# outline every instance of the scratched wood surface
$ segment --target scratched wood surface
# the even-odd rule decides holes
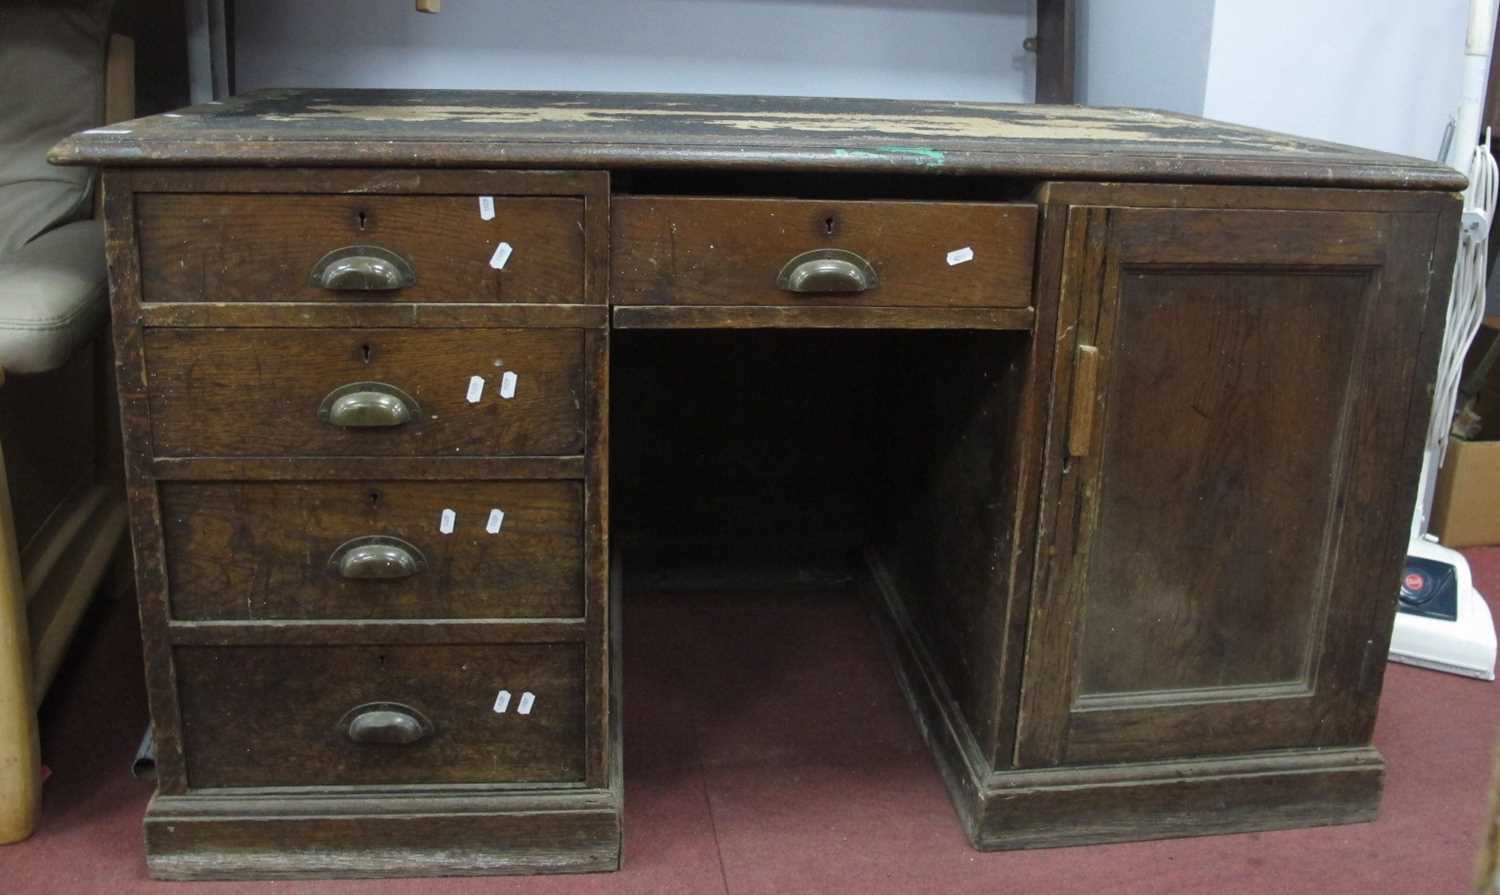
[[[422,456],[437,457],[578,454],[584,443],[582,334],[575,330],[484,329],[448,330],[357,329],[256,329],[151,329],[145,334],[153,441],[157,456]],[[347,384],[372,381],[397,387],[413,398],[421,412],[404,425],[387,428],[343,428],[321,420],[317,411],[331,391]],[[505,372],[517,373],[513,398],[500,396]],[[475,401],[468,400],[475,376],[484,380]]]
[[[609,868],[619,856],[618,579],[611,537],[872,549],[866,556],[894,628],[904,679],[955,795],[955,805],[980,847],[1041,846],[1363,819],[1374,815],[1382,762],[1368,745],[1393,601],[1378,597],[1400,560],[1462,179],[1437,165],[1155,112],[868,101],[572,94],[271,91],[91,133],[61,144],[58,160],[103,165],[127,466],[161,791],[147,818],[153,872],[174,877]],[[526,296],[472,289],[475,270],[408,247],[435,298],[321,301],[282,290],[288,269],[228,266],[211,288],[158,268],[163,240],[197,251],[197,222],[225,209],[255,210],[245,229],[202,228],[204,264],[219,264],[236,234],[447,232],[442,197],[511,196],[558,239]],[[536,497],[552,523],[516,573],[535,595],[491,617],[486,594],[452,590],[451,579],[500,568],[432,548],[433,582],[446,578],[450,605],[414,593],[410,614],[346,602],[316,585],[282,588],[243,618],[207,597],[225,550],[248,549],[292,578],[315,571],[346,527],[432,525],[410,502],[468,479],[461,520],[496,499],[569,490],[568,501]],[[767,272],[802,242],[784,244],[746,208],[795,210],[802,234],[852,240],[883,222],[828,214],[828,208],[918,203],[935,216],[958,206],[1028,207],[1025,244],[973,237],[1008,262],[968,284],[989,291],[924,290],[898,268],[864,307],[755,303]],[[677,257],[664,304],[603,306],[659,285],[640,273],[661,228],[631,229],[630,208],[711,203],[726,211],[690,222],[704,247]],[[376,379],[413,395],[422,417],[400,431],[335,432],[315,409],[331,388]],[[430,717],[436,734],[398,755],[363,759],[335,722],[361,701],[402,701]],[[1231,563],[1210,541],[1286,551],[1300,533],[1333,544],[1319,578],[1241,558]],[[556,714],[510,738],[486,700],[519,672]],[[1176,599],[1202,632],[1234,627],[1247,645],[1218,647],[1156,617]],[[818,332],[613,332],[618,327],[819,327]],[[1222,409],[1223,431],[1174,424],[1200,398]],[[828,327],[1014,329],[1018,332],[839,332]],[[1096,348],[1097,383],[1074,371],[1076,347]],[[515,366],[516,397],[494,402],[495,376]],[[491,839],[448,838],[476,815]],[[979,274],[989,251],[938,275]],[[383,490],[383,517],[349,503]],[[484,375],[481,404],[464,399],[470,375]]]
[[[144,302],[359,301],[551,303],[583,301],[585,240],[582,199],[553,197],[491,197],[493,215],[484,221],[474,195],[271,195],[142,193],[136,196]],[[372,292],[332,291],[313,282],[312,275],[320,259],[333,250],[356,245],[377,245],[398,255],[411,266],[415,281],[407,288]],[[492,263],[493,252],[502,240],[513,246],[498,270]]]
[[[176,648],[190,785],[195,787],[244,786],[530,782],[580,782],[584,773],[584,692],[580,648],[577,644],[385,645]],[[368,703],[392,703],[409,707],[431,722],[432,732],[414,744],[355,743],[348,738],[346,713]],[[504,713],[493,709],[500,689],[513,692]],[[526,714],[518,712],[524,692],[535,694]]]
[[[1411,440],[1426,422],[1429,371],[1423,345],[1436,297],[1444,295],[1453,200],[1431,195],[1399,212],[1391,196],[1302,193],[1317,209],[1210,208],[1094,208],[1075,211],[1065,259],[1072,272],[1062,297],[1075,316],[1074,338],[1100,354],[1098,386],[1087,394],[1055,377],[1056,401],[1095,402],[1093,431],[1070,434],[1070,460],[1049,460],[1048,540],[1038,546],[1051,568],[1036,589],[1028,637],[1017,755],[1022,766],[1150,761],[1287,748],[1367,746],[1394,607],[1389,588],[1400,572],[1404,508],[1415,498]],[[1068,413],[1054,416],[1054,446]],[[1075,353],[1063,351],[1060,366],[1072,365]]]
[[[867,584],[884,607],[901,679],[973,843],[984,849],[1038,847],[1369,821],[1378,809],[1384,764],[1370,742],[1395,601],[1389,597],[1405,545],[1401,511],[1413,498],[1441,313],[1452,266],[1456,198],[1434,194],[1054,184],[1042,189],[1037,321],[1020,407],[1008,411],[1025,428],[1002,494],[1014,493],[1024,536],[1011,551],[1009,604],[955,612],[1001,565],[976,563],[964,532],[927,523],[930,543],[875,544]],[[940,457],[978,470],[994,456],[966,460],[961,440],[939,436]],[[1079,345],[1096,349],[1099,377],[1076,370]],[[975,685],[980,666],[997,678],[991,696]],[[933,414],[963,413],[950,390]],[[922,580],[923,552],[946,557]],[[1038,398],[1052,406],[1038,418],[1025,409]],[[963,515],[963,503],[951,499],[936,506]],[[1092,415],[1071,412],[1081,401],[1094,404]]]
[[[847,308],[864,306],[933,307],[1029,307],[1036,210],[1028,204],[921,202],[840,202],[665,196],[617,197],[611,211],[612,300],[615,305],[756,305]],[[790,260],[809,250],[837,249],[857,253],[878,273],[878,283],[863,293],[793,293],[778,285],[778,275]],[[968,250],[967,260],[950,255],[961,247]]]
[[[1252,182],[1455,189],[1464,183],[1460,174],[1433,163],[1164,112],[1067,106],[707,95],[385,90],[271,89],[81,133],[58,144],[50,158],[61,164],[258,164],[545,167],[689,167],[955,173],[1171,181]]]
[[[174,618],[201,620],[463,618],[579,618],[583,617],[583,492],[579,482],[387,481],[311,482],[165,482],[160,485],[168,574]],[[421,555],[425,567],[409,578],[391,580],[345,579],[332,568],[330,558],[350,539],[369,536],[398,537]],[[453,532],[442,534],[438,521],[444,508],[456,511]]]

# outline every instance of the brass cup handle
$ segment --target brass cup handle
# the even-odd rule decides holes
[[[326,254],[314,264],[310,274],[310,284],[320,288],[337,291],[387,291],[405,288],[415,284],[415,273],[411,264],[399,254],[379,246],[369,245],[355,245],[336,249]]]
[[[789,260],[778,274],[777,288],[794,293],[860,293],[876,287],[879,281],[876,271],[868,261],[856,253],[839,249],[821,249],[802,253]]]
[[[415,399],[397,387],[382,382],[355,382],[338,387],[326,395],[318,409],[319,418],[329,424],[349,428],[389,428],[403,425],[419,417],[422,411]]]
[[[407,578],[425,571],[427,564],[422,553],[417,547],[402,539],[388,536],[364,536],[347,541],[334,550],[328,561],[328,570],[339,577],[352,580],[394,580]]]
[[[340,720],[338,726],[352,742],[360,744],[391,745],[409,745],[421,741],[432,733],[434,727],[429,720],[414,708],[400,703],[376,702],[361,705],[349,710]]]

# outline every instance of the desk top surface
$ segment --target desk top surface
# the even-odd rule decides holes
[[[88,131],[64,140],[51,153],[53,162],[113,165],[218,165],[465,166],[588,168],[703,168],[986,175],[1067,179],[1286,184],[1452,190],[1464,185],[1459,173],[1439,164],[1171,113],[1118,108],[848,99],[650,94],[376,90],[271,89]]]

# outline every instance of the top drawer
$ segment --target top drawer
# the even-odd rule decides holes
[[[493,197],[493,218],[475,195],[337,195],[142,193],[136,196],[143,302],[243,301],[364,301],[574,303],[585,302],[584,201],[578,197],[535,196]]]
[[[681,197],[617,196],[611,205],[612,301],[620,305],[765,305],[822,307],[865,306],[906,307],[1029,307],[1036,225],[1036,206],[1016,204],[897,201],[841,201]]]

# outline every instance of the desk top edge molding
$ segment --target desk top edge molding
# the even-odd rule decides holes
[[[50,152],[53,163],[117,166],[184,165],[432,167],[703,168],[1021,177],[1162,182],[1458,190],[1467,182],[1460,173],[1437,163],[1166,112],[1123,108],[859,99],[657,94],[470,91],[265,89],[172,112],[98,128],[63,140]],[[287,140],[287,126],[295,126],[299,136]]]

